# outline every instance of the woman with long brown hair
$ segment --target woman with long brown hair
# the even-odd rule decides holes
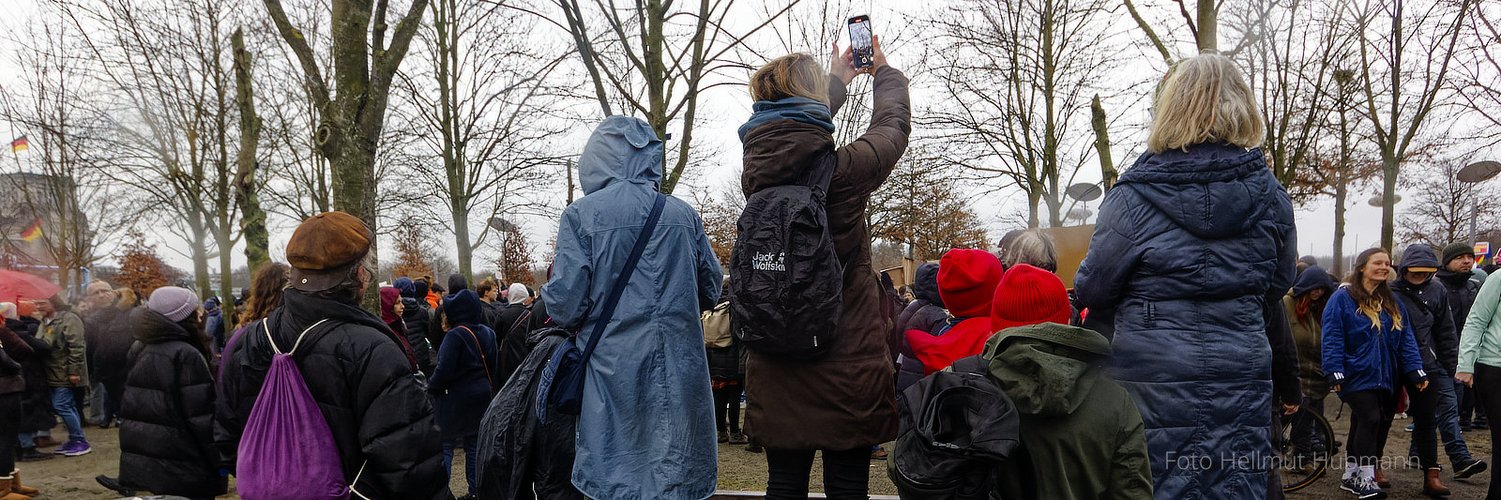
[[[1352,419],[1347,444],[1348,457],[1341,487],[1362,499],[1386,497],[1378,484],[1376,469],[1390,429],[1396,406],[1395,392],[1405,381],[1409,390],[1426,391],[1428,382],[1413,332],[1404,307],[1393,294],[1388,281],[1392,275],[1390,253],[1383,249],[1371,248],[1359,254],[1354,271],[1328,301],[1322,318],[1323,368],[1334,390],[1351,408]]]

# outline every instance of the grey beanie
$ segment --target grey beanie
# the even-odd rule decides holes
[[[148,303],[148,308],[165,316],[173,322],[181,321],[197,310],[199,303],[197,295],[188,289],[173,286],[159,287],[151,294]]]

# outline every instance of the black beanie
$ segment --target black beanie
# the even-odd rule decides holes
[[[1445,246],[1442,252],[1441,261],[1441,266],[1446,267],[1451,261],[1460,256],[1467,255],[1474,256],[1474,252],[1473,247],[1467,244],[1456,242]]]

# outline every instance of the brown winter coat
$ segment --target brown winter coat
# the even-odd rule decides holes
[[[907,77],[896,68],[882,67],[874,80],[874,109],[870,127],[858,140],[837,149],[837,166],[826,201],[831,235],[845,269],[842,313],[833,346],[825,357],[811,362],[788,361],[750,353],[747,365],[747,407],[746,429],[756,443],[772,449],[813,449],[844,450],[864,447],[894,439],[897,429],[894,387],[894,367],[886,340],[892,319],[882,314],[883,295],[877,275],[871,268],[871,251],[866,209],[870,195],[882,185],[907,147],[911,116]],[[820,127],[781,119],[759,126],[745,134],[742,185],[746,195],[774,186],[794,182],[835,146],[832,136]],[[835,115],[847,97],[843,83],[831,77],[829,102]]]

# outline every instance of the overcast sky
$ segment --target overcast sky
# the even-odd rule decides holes
[[[701,190],[719,191],[739,174],[740,148],[734,130],[750,115],[750,101],[742,85],[715,88],[701,103],[700,115],[709,119],[696,133],[706,145],[718,149],[719,158],[692,183]],[[886,37],[901,29],[901,42],[888,45],[890,64],[900,68],[920,54],[928,34],[913,31],[909,17],[916,14],[918,2],[869,0],[850,2],[857,7],[847,14],[870,14],[875,32]],[[1113,133],[1113,154],[1117,162],[1129,166],[1135,152],[1139,152],[1148,116],[1139,96],[1116,96],[1105,103],[1124,129]],[[1328,200],[1321,200],[1297,211],[1299,253],[1324,255],[1332,253],[1333,226],[1333,203]],[[1379,241],[1381,209],[1368,206],[1366,201],[1378,188],[1372,185],[1352,194],[1345,248],[1350,255]],[[1015,188],[980,196],[981,186],[970,186],[974,208],[982,215],[993,238],[1008,228],[1001,221],[1004,216],[1025,210],[1025,198]],[[1121,50],[1123,79],[1144,81],[1158,76],[1162,70],[1160,57],[1133,43]],[[179,268],[192,269],[184,242],[155,224],[140,227],[156,237],[162,255]],[[522,221],[536,249],[534,256],[547,254],[544,246],[556,229],[556,221],[539,217]],[[9,14],[0,19],[0,28],[9,31],[35,13],[35,0],[9,0],[5,2]],[[294,221],[273,219],[271,242],[273,258],[279,258]],[[16,69],[9,47],[0,47],[0,84],[13,80]],[[580,131],[562,139],[560,146],[578,152],[588,135]],[[1091,158],[1076,179],[1082,181],[1097,181],[1100,175]],[[732,29],[741,29],[756,20],[753,15],[732,16]],[[483,250],[476,257],[476,270],[485,269],[493,251]],[[914,90],[914,108],[922,108],[922,99],[931,98],[931,93],[920,89]],[[1132,24],[1119,28],[1121,37],[1139,37]],[[1495,150],[1477,152],[1471,159],[1490,159]],[[0,173],[16,169],[13,161],[0,162]],[[235,265],[244,265],[242,249],[235,248]],[[827,50],[822,47],[809,47],[805,50],[819,54]],[[687,189],[679,189],[678,196],[691,196]],[[734,78],[744,78],[743,74],[726,74]],[[921,75],[912,75],[920,83]]]

